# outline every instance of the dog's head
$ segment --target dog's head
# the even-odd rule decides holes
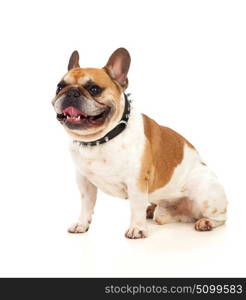
[[[97,139],[108,133],[120,120],[124,110],[124,103],[122,95],[128,84],[127,74],[130,66],[130,56],[127,50],[123,48],[119,48],[111,55],[105,67],[100,69],[94,68],[80,68],[79,61],[79,55],[77,51],[73,52],[70,58],[68,66],[68,71],[58,84],[55,97],[52,102],[57,114],[57,118],[72,137],[82,141],[88,141]]]

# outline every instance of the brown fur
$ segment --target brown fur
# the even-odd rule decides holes
[[[66,86],[56,95],[55,100],[57,99],[65,93],[72,87],[75,85],[81,85],[81,81],[83,81],[83,79],[88,79],[85,81],[91,81],[98,85],[102,88],[107,88],[102,94],[100,97],[101,99],[111,96],[116,100],[119,100],[123,89],[120,88],[119,85],[114,82],[107,73],[106,70],[102,69],[90,68],[72,68],[63,78],[63,80],[69,85],[67,86]],[[90,97],[90,94],[89,96],[88,92],[86,96]],[[87,82],[83,82],[84,85]]]
[[[147,207],[146,214],[146,218],[149,219],[153,219],[155,209],[157,205],[152,203],[152,204]]]
[[[90,80],[94,82],[101,87],[104,88],[110,89],[115,99],[119,99],[120,95],[123,90],[124,89],[119,89],[119,86],[115,84],[107,73],[104,69],[88,68],[74,68],[67,73],[64,78],[66,82],[73,85],[80,84],[80,80],[84,77],[88,77],[88,80]]]
[[[143,154],[139,179],[139,186],[141,191],[150,193],[155,191],[155,190],[165,186],[170,180],[174,171],[178,164],[180,164],[183,158],[183,154],[184,142],[191,147],[194,148],[187,140],[173,130],[169,128],[158,125],[155,121],[143,114],[144,129],[146,140],[145,150]]]
[[[68,70],[72,70],[70,69],[80,67],[79,64],[79,55],[78,51],[75,50],[72,54],[70,58],[68,66]]]
[[[126,49],[122,48],[118,48],[110,57],[105,67],[104,68],[111,78],[118,83],[121,87],[125,88],[128,86],[128,82],[127,75],[130,65],[131,60],[129,52]]]

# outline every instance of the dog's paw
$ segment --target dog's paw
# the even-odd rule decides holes
[[[195,229],[198,231],[208,231],[212,230],[212,226],[213,227],[211,222],[212,221],[207,218],[202,218],[200,219],[197,221],[196,221],[195,225]]]
[[[88,231],[89,227],[89,224],[83,224],[78,222],[76,223],[75,223],[71,226],[68,228],[68,232],[71,233],[83,233],[87,231]]]
[[[145,238],[149,235],[148,234],[146,227],[134,226],[132,226],[126,231],[125,236],[126,237],[132,239]]]

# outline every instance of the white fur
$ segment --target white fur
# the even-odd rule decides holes
[[[123,198],[128,198],[128,192],[127,188],[130,180],[131,182],[134,178],[134,183],[139,172],[141,156],[143,152],[144,148],[145,139],[142,119],[141,115],[132,111],[130,119],[127,128],[119,135],[108,142],[97,146],[85,146],[72,142],[70,148],[77,171],[88,179],[92,183],[104,192],[116,197]]]
[[[214,174],[205,166],[201,164],[201,159],[197,151],[185,144],[183,160],[176,168],[170,181],[167,185],[149,194],[141,192],[138,187],[138,181],[141,165],[141,161],[145,146],[146,140],[142,115],[138,114],[133,108],[127,128],[118,136],[106,143],[98,146],[85,146],[72,142],[70,147],[73,159],[75,163],[79,188],[81,193],[81,198],[82,206],[79,221],[68,230],[71,232],[83,232],[87,230],[92,217],[93,209],[95,204],[97,188],[113,196],[121,198],[127,198],[130,200],[131,216],[130,226],[125,235],[130,238],[137,238],[147,236],[146,214],[146,208],[149,202],[158,204],[155,216],[172,222],[177,220],[167,214],[162,206],[165,201],[173,202],[182,197],[189,197],[193,202],[193,207],[194,218],[207,217],[214,221],[213,226],[219,225],[225,221],[226,216],[224,212],[226,205],[226,198],[222,187],[218,182]],[[204,201],[207,201],[207,205],[204,205]],[[217,213],[213,213],[215,208]]]
[[[158,206],[155,212],[155,219],[158,219],[160,223],[169,223],[177,221],[185,222],[204,217],[208,218],[215,221],[226,221],[226,215],[225,211],[227,204],[226,197],[222,186],[213,172],[208,167],[203,164],[198,152],[184,143],[184,153],[182,162],[176,167],[171,179],[167,185],[155,191],[149,195],[149,201],[158,205]],[[186,216],[182,216],[172,217],[165,208],[166,204],[170,204],[175,203],[178,199],[186,197],[192,201],[192,218]]]

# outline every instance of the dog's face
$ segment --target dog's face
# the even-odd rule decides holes
[[[57,114],[57,118],[72,137],[84,141],[94,140],[99,138],[106,134],[114,127],[121,118],[124,108],[124,101],[122,101],[122,93],[126,88],[128,83],[127,76],[130,64],[130,56],[127,50],[123,48],[119,48],[110,57],[105,67],[101,69],[91,68],[80,68],[79,63],[79,55],[77,51],[73,52],[69,60],[68,71],[59,83],[57,87],[56,95],[52,102]]]

